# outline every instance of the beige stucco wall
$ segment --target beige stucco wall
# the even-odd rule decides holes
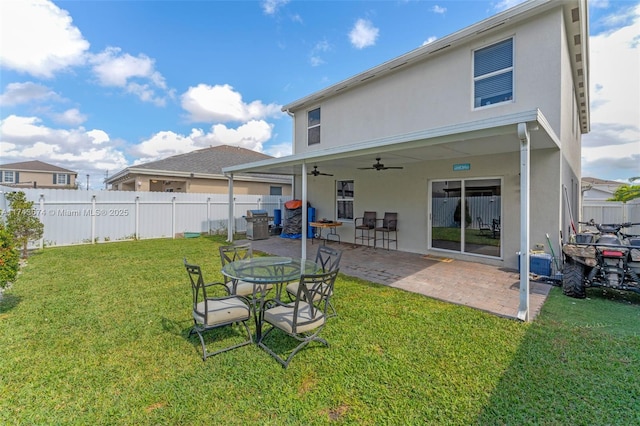
[[[38,172],[18,171],[19,175],[20,186],[24,186],[33,187],[33,182],[37,182],[37,187],[66,188],[70,187],[75,188],[76,182],[76,177],[75,173],[61,173],[47,172]],[[69,175],[70,179],[69,184],[65,185],[55,184],[54,186],[53,179],[53,174],[65,174]],[[28,184],[21,184],[24,182],[32,182]]]
[[[347,91],[295,112],[295,153],[301,153],[428,129],[491,118],[513,113],[539,108],[548,120],[555,132],[560,133],[561,112],[560,77],[563,65],[561,61],[563,35],[560,25],[562,21],[560,10],[556,9],[517,27],[507,27],[501,32],[455,48],[448,52],[434,55],[433,59],[410,66],[391,75]],[[472,71],[473,51],[503,40],[514,36],[514,101],[473,109]],[[321,106],[321,144],[307,146],[307,111]]]
[[[165,192],[170,189],[174,192],[200,193],[223,194],[227,194],[229,188],[227,179],[220,179],[216,180],[212,179],[190,178],[173,178],[165,176],[138,176],[133,180],[123,183],[118,184],[115,190],[130,191],[135,191],[135,185],[138,191],[152,191]],[[234,180],[233,192],[236,194],[269,195],[271,187],[282,187],[282,196],[289,196],[291,193],[291,184],[286,184],[250,181]]]
[[[430,200],[430,181],[446,179],[495,178],[502,180],[502,258],[498,259],[458,253],[455,257],[513,268],[517,268],[520,230],[520,185],[519,153],[471,157],[464,159],[472,165],[469,171],[453,171],[452,165],[455,161],[430,161],[414,164],[407,164],[402,171],[391,170],[378,172],[371,170],[343,169],[332,169],[333,177],[308,178],[308,200],[316,210],[316,218],[336,219],[336,180],[355,180],[354,216],[359,217],[366,210],[375,210],[381,218],[385,211],[397,212],[399,219],[398,248],[403,251],[422,253],[439,253],[435,250],[429,250]],[[559,225],[558,205],[547,199],[559,199],[561,194],[557,182],[560,176],[560,153],[554,149],[534,151],[531,155],[531,249],[535,248],[536,244],[543,244],[549,253],[546,234],[550,234],[552,241],[557,241]],[[353,242],[353,223],[346,220],[338,230],[343,242]],[[296,197],[301,199],[301,194],[297,192]],[[553,249],[558,252],[558,246]]]
[[[555,253],[559,254],[560,232],[566,228],[563,186],[579,182],[580,138],[579,126],[574,126],[578,111],[573,88],[572,74],[563,16],[558,7],[516,27],[506,26],[501,32],[462,46],[396,73],[295,112],[295,153],[302,153],[429,129],[492,118],[524,111],[539,109],[559,139],[564,152],[557,149],[540,149],[531,151],[530,208],[530,249],[540,244],[550,253],[546,233],[550,236]],[[520,152],[406,164],[403,170],[379,172],[348,169],[330,169],[334,177],[308,178],[309,200],[316,209],[316,218],[335,219],[335,180],[354,179],[355,185],[354,216],[361,216],[365,210],[376,210],[380,218],[387,210],[399,213],[399,249],[410,252],[429,253],[430,180],[474,178],[498,178],[502,180],[502,255],[501,259],[482,257],[482,262],[517,268],[520,245]],[[473,51],[514,36],[514,101],[473,109],[472,69]],[[307,111],[321,106],[321,144],[307,147]],[[353,223],[345,223],[338,231],[344,241],[353,241]],[[452,164],[460,162],[471,163],[471,170],[461,172],[452,170]],[[478,260],[477,255],[455,254],[457,258]]]

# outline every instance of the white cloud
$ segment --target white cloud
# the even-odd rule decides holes
[[[374,45],[379,35],[379,29],[373,26],[371,21],[364,19],[358,19],[349,33],[349,38],[351,43],[355,48],[360,49]]]
[[[107,143],[110,141],[109,135],[105,132],[101,130],[93,129],[95,130],[88,131],[87,133],[93,140],[93,144],[96,145]]]
[[[268,117],[282,117],[281,105],[273,104],[266,105],[257,100],[248,104],[243,102],[241,94],[237,92],[229,85],[219,85],[211,86],[203,84],[190,88],[181,97],[182,106],[189,114],[189,120],[193,122],[245,122],[254,119],[260,119]]]
[[[424,41],[422,45],[424,46],[425,45],[430,44],[437,40],[437,37],[435,36],[431,36],[426,40]]]
[[[82,114],[78,109],[74,108],[66,110],[62,113],[57,114],[53,114],[53,118],[56,123],[63,124],[71,126],[77,126],[85,122],[87,119],[86,115]]]
[[[12,83],[8,84],[4,93],[0,95],[0,105],[7,106],[30,103],[36,101],[41,101],[54,99],[59,99],[59,97],[54,91],[43,85],[31,82],[27,82],[23,83]]]
[[[30,1],[3,1],[0,17],[0,38],[4,41],[0,50],[0,63],[2,67],[44,78],[52,78],[56,72],[84,63],[84,54],[89,48],[89,44],[83,37],[77,27],[73,26],[71,18],[67,12],[59,8],[51,2],[38,0]]]
[[[443,14],[448,10],[444,7],[442,7],[438,5],[434,5],[431,9],[431,11],[437,14]]]
[[[102,52],[91,57],[89,61],[92,65],[92,69],[98,80],[99,84],[109,87],[120,87],[137,96],[143,101],[153,103],[159,106],[165,105],[167,96],[172,97],[172,92],[166,91],[167,87],[164,77],[155,69],[155,61],[147,56],[142,54],[135,57],[127,53],[122,53],[120,48],[114,47],[109,47]],[[156,93],[157,89],[162,90],[161,96]],[[143,84],[135,80],[143,80]]]
[[[331,46],[326,40],[322,40],[316,44],[313,48],[310,53],[310,64],[315,67],[324,64],[325,62],[320,55],[325,52],[331,51]]]
[[[17,162],[29,159],[39,160],[57,165],[77,172],[82,176],[88,174],[94,177],[95,185],[98,185],[107,170],[119,170],[126,167],[127,162],[122,152],[118,150],[118,141],[110,140],[108,134],[101,130],[95,130],[87,131],[81,127],[69,129],[57,129],[44,126],[39,118],[11,115],[0,121],[0,148],[3,158],[3,162]]]
[[[277,158],[287,156],[292,154],[292,142],[286,143],[274,144],[266,148],[264,153],[273,157]]]
[[[252,120],[236,128],[230,128],[222,124],[217,124],[211,127],[210,131],[206,133],[201,129],[192,129],[189,135],[181,135],[171,131],[162,131],[136,146],[133,150],[140,158],[135,163],[144,163],[161,159],[171,156],[188,152],[198,149],[222,144],[241,147],[259,152],[263,152],[263,143],[269,140],[272,135],[273,126],[263,120]]]
[[[132,149],[139,158],[134,162],[137,164],[158,160],[166,157],[192,151],[197,149],[192,137],[180,135],[172,131],[161,131],[152,136],[150,139],[144,141]]]
[[[628,13],[617,13],[617,18],[621,18],[629,24],[590,37],[590,66],[591,132],[583,136],[583,175],[615,180],[638,175],[640,171],[640,76],[640,4],[628,10]],[[605,17],[605,21],[612,21]]]
[[[275,14],[278,10],[278,9],[287,4],[291,0],[264,0],[261,5],[263,10],[265,14],[270,15],[271,15]]]
[[[500,12],[515,6],[527,0],[500,0],[498,1],[493,3],[493,7],[496,11]]]

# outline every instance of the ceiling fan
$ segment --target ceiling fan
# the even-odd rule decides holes
[[[317,171],[317,166],[314,166],[313,170],[307,174],[315,176],[317,176],[321,175],[326,176],[333,176],[332,174],[324,173],[323,173],[318,170]]]
[[[377,171],[381,170],[396,169],[403,169],[403,167],[401,166],[384,166],[384,164],[380,163],[381,158],[379,157],[375,159],[378,162],[374,163],[371,167],[358,168],[364,170],[372,169]]]

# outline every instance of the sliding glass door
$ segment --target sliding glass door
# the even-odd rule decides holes
[[[500,247],[502,235],[501,216],[501,190],[502,184],[500,179],[464,179],[462,180],[436,181],[431,182],[431,248],[496,257],[500,257],[501,253]]]

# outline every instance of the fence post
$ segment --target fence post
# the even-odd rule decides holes
[[[207,216],[207,234],[210,235],[211,235],[211,228],[210,224],[211,218],[210,220],[211,204],[211,199],[209,196],[207,199],[207,210],[206,208],[207,213],[206,218]]]
[[[174,195],[172,198],[172,238],[175,239],[176,237],[176,198]]]
[[[139,227],[139,217],[140,209],[139,196],[136,196],[135,199],[135,240],[140,240]]]
[[[92,195],[92,210],[93,214],[91,216],[91,244],[95,244],[96,219],[97,214],[96,205],[96,194]]]
[[[42,215],[44,212],[44,194],[42,193],[41,192],[39,201],[40,207],[40,214]],[[40,249],[43,249],[44,247],[44,233],[43,231],[43,235],[39,242]]]

